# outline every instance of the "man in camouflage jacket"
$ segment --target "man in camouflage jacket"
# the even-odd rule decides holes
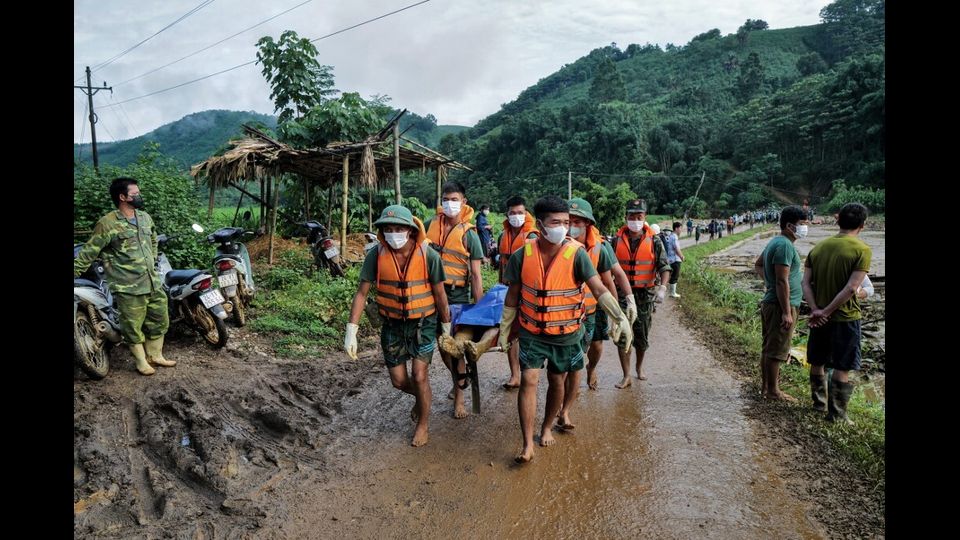
[[[107,281],[115,298],[120,317],[120,330],[136,361],[137,370],[144,375],[156,373],[151,364],[167,367],[175,366],[176,361],[165,359],[162,354],[163,339],[169,325],[167,298],[156,269],[159,242],[152,219],[143,209],[143,202],[136,179],[120,177],[113,180],[110,187],[110,195],[118,210],[109,213],[98,221],[90,239],[80,251],[75,260],[74,273],[75,277],[83,273],[98,256],[102,256]]]

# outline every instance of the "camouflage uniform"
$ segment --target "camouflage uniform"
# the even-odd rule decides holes
[[[75,261],[74,272],[75,278],[84,272],[97,257],[102,255],[106,279],[115,297],[120,317],[120,331],[127,344],[143,343],[147,339],[157,339],[165,334],[169,325],[167,298],[156,269],[158,242],[153,220],[145,211],[135,210],[136,224],[131,223],[117,210],[106,215],[97,222],[92,236],[80,251]]]
[[[652,315],[655,309],[655,296],[654,287],[634,289],[633,293],[639,314],[633,324],[634,338],[634,346],[641,351],[646,351],[649,347],[649,332],[652,325]],[[658,234],[653,236],[655,262],[654,269],[658,280],[661,272],[671,269],[666,256],[665,249]],[[621,309],[626,310],[626,302],[625,297],[620,297],[619,302]]]

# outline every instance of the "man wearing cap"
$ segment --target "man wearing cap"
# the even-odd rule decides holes
[[[574,198],[569,201],[570,224],[569,237],[583,245],[603,283],[608,291],[622,290],[625,295],[630,292],[630,285],[614,254],[600,232],[594,225],[595,221],[590,203],[582,198]],[[585,316],[583,320],[584,334],[581,348],[588,358],[587,373],[588,387],[595,390],[598,386],[596,371],[596,365],[602,353],[603,342],[607,337],[607,321],[605,312],[598,310],[598,302],[588,287],[583,287]],[[580,371],[574,371],[567,374],[562,408],[557,419],[557,426],[563,430],[569,430],[575,427],[570,418],[570,412],[578,396],[579,390]],[[630,324],[635,320],[637,311],[632,295],[628,295],[626,303],[626,314]],[[613,273],[616,273],[616,287],[614,287]]]
[[[649,346],[648,337],[652,320],[653,302],[662,302],[666,293],[665,285],[654,286],[658,275],[662,283],[668,283],[671,271],[662,242],[645,221],[647,208],[644,199],[634,199],[628,203],[626,213],[626,225],[620,228],[612,243],[618,261],[623,268],[629,281],[638,311],[637,319],[633,323],[634,343],[636,350],[636,377],[641,380],[647,379],[641,368],[645,353]],[[631,386],[632,382],[629,376],[630,359],[628,350],[619,352],[623,373],[623,380],[614,386],[621,389]]]
[[[541,233],[539,239],[527,243],[511,255],[503,278],[509,286],[505,299],[498,341],[501,347],[508,349],[510,345],[509,334],[515,318],[520,321],[519,342],[522,371],[518,407],[524,447],[515,459],[518,463],[529,462],[534,456],[534,423],[537,405],[537,386],[542,368],[546,365],[548,372],[547,402],[540,432],[540,446],[551,446],[555,441],[552,435],[554,420],[561,408],[565,390],[565,380],[571,372],[583,369],[583,300],[584,282],[613,322],[610,334],[616,339],[624,337],[626,347],[630,346],[632,333],[629,321],[600,279],[592,262],[582,245],[567,236],[570,221],[568,203],[558,196],[544,196],[535,203],[534,211]]]
[[[504,283],[503,276],[511,255],[523,246],[526,241],[536,239],[539,235],[533,216],[525,208],[525,201],[522,196],[514,195],[505,201],[507,219],[503,223],[503,231],[497,241],[498,248],[500,255],[499,278],[500,283]],[[501,386],[507,390],[519,388],[520,382],[519,347],[511,346],[507,353],[511,374],[509,380]],[[519,326],[515,324],[514,332],[518,331]],[[510,344],[516,345],[516,337]]]
[[[437,318],[441,321],[440,327],[443,334],[450,335],[450,316],[444,287],[439,286],[446,278],[440,259],[436,252],[427,247],[424,226],[408,209],[400,205],[392,205],[385,208],[376,223],[379,246],[368,251],[360,271],[360,283],[352,304],[344,344],[346,351],[351,358],[357,359],[357,333],[366,298],[372,284],[376,286],[376,300],[383,323],[381,331],[381,345],[393,387],[416,397],[411,416],[416,425],[411,445],[417,447],[426,444],[428,439],[428,424],[432,395],[428,374],[437,335]],[[411,360],[412,375],[407,371],[406,362]]]
[[[449,304],[466,304],[478,302],[483,295],[481,268],[481,263],[484,257],[483,249],[473,221],[474,209],[467,205],[464,186],[458,182],[450,181],[443,185],[441,197],[442,204],[435,217],[428,220],[425,225],[430,247],[440,254],[441,260],[446,277],[444,286]],[[468,416],[464,403],[463,391],[470,383],[463,360],[455,361],[446,351],[440,350],[441,359],[451,372],[455,372],[457,382],[451,391],[454,402],[454,417],[459,419]]]
[[[569,200],[571,222],[570,237],[583,244],[605,286],[611,292],[617,291],[626,299],[625,311],[632,326],[637,316],[637,308],[633,296],[629,294],[631,290],[629,281],[610,244],[595,225],[596,221],[592,212],[592,205],[581,197]],[[595,370],[603,350],[603,342],[608,338],[606,313],[598,309],[596,300],[589,291],[585,290],[585,306],[587,315],[584,322],[585,330],[583,349],[588,356],[587,375],[588,388],[595,390],[599,387]],[[576,399],[576,392],[565,392],[565,409],[561,411],[561,416],[565,414],[569,393]],[[574,378],[578,384],[579,375],[567,379]]]

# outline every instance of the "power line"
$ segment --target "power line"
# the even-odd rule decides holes
[[[136,44],[106,61],[96,65],[92,68],[91,72],[96,71],[106,66],[132,51],[141,45],[190,16],[214,1],[215,0],[204,0],[203,2],[160,30]],[[76,80],[82,79],[84,77],[82,76]]]
[[[245,29],[231,35],[174,61],[146,72],[140,75],[131,78],[116,84],[115,87],[124,84],[151,74],[191,57],[196,55],[237,36],[255,28],[302,6],[314,0],[307,0],[301,3],[253,25]]]
[[[110,107],[151,96],[188,85],[227,72],[256,63],[257,61],[253,60],[195,79],[170,87],[132,98],[127,99],[110,105],[104,107]],[[330,34],[315,39],[310,41],[318,41],[357,27],[361,26],[420,5],[428,2],[431,0],[421,0],[421,1],[402,8],[368,20]]]
[[[77,159],[80,160],[82,156],[83,143],[85,131],[86,121],[81,122],[82,125],[80,137],[80,142],[78,146],[78,152]],[[84,110],[83,117],[87,116],[88,107],[86,103],[84,105]]]
[[[133,124],[125,110],[125,108],[121,105],[120,104],[120,109],[125,117],[126,117],[127,121],[131,128],[131,133],[135,133],[136,130],[133,128]]]

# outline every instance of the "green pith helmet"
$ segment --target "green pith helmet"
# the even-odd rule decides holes
[[[592,224],[596,224],[596,220],[592,212],[592,207],[590,203],[584,199],[580,198],[573,198],[568,201],[570,215],[578,216],[589,220]]]

